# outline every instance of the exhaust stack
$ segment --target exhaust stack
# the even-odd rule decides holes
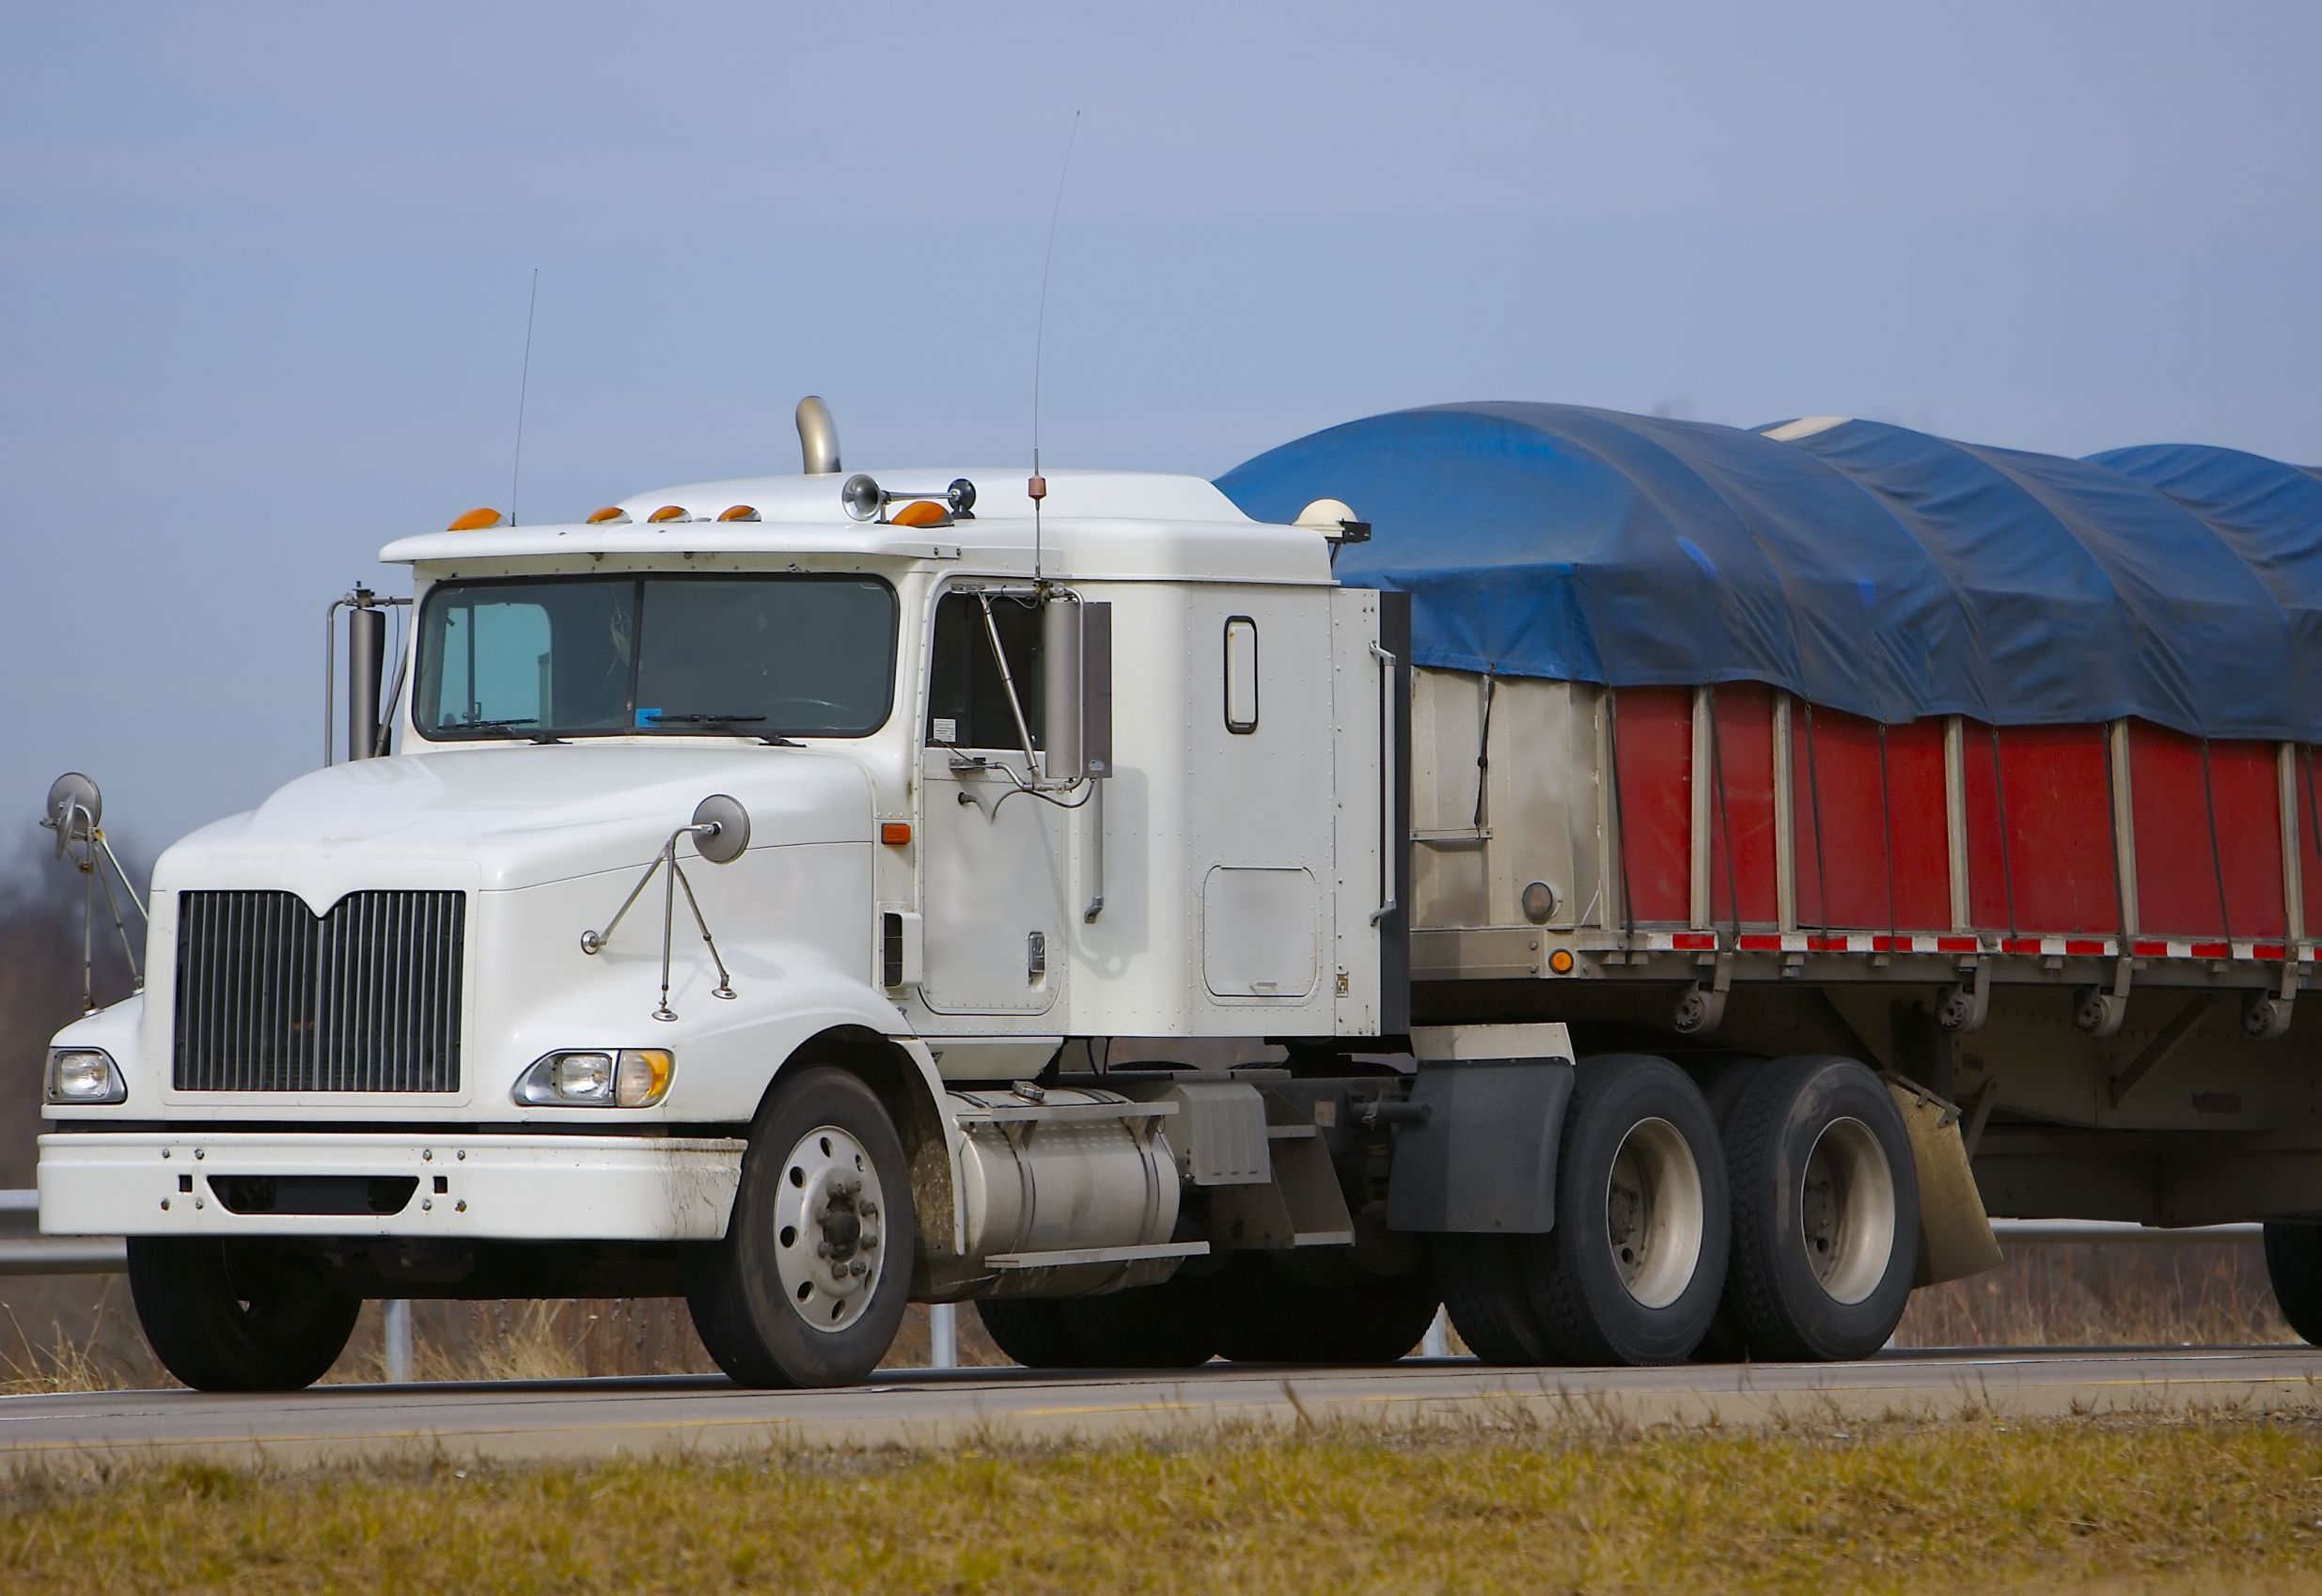
[[[835,427],[827,408],[821,397],[809,395],[799,401],[795,416],[802,452],[804,472],[808,475],[833,475],[840,471],[840,459]]]

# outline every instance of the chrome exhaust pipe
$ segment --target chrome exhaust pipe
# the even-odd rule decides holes
[[[808,475],[831,475],[840,472],[840,458],[835,426],[824,401],[818,396],[810,395],[801,399],[796,409],[795,419],[801,446],[804,472]]]

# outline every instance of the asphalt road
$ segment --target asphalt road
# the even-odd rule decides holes
[[[1947,1416],[1972,1410],[2024,1416],[2110,1412],[2322,1411],[2322,1353],[2298,1348],[1895,1353],[1855,1365],[1506,1370],[1452,1358],[1356,1370],[1216,1365],[1172,1376],[1097,1372],[1060,1378],[1010,1370],[910,1371],[846,1390],[769,1393],[742,1390],[717,1378],[672,1377],[547,1383],[332,1386],[285,1396],[214,1396],[177,1390],[0,1397],[0,1463],[159,1456],[296,1463],[398,1455],[546,1459],[685,1451],[748,1452],[791,1446],[947,1445],[985,1435],[1033,1438],[1137,1436],[1193,1438],[1225,1424],[1297,1425],[1305,1416],[1388,1425],[1455,1418],[1594,1426],[1611,1423],[1840,1424],[1884,1416]]]

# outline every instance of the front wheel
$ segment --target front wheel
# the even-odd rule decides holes
[[[293,1249],[208,1238],[132,1237],[127,1243],[127,1268],[133,1305],[148,1340],[166,1370],[188,1386],[208,1391],[255,1392],[298,1390],[320,1380],[345,1349],[361,1307],[359,1299],[335,1291],[315,1266]]]
[[[757,1387],[829,1386],[856,1383],[876,1369],[894,1340],[907,1304],[917,1238],[904,1150],[884,1105],[861,1079],[836,1068],[813,1067],[781,1077],[753,1128],[727,1233],[705,1252],[687,1294],[696,1329],[714,1360],[737,1383]]]

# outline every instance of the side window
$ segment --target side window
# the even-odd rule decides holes
[[[978,594],[949,593],[938,602],[931,649],[928,743],[932,745],[996,750],[1020,749],[1021,742],[1003,677],[994,654],[981,601]],[[1043,747],[1043,667],[1041,616],[1036,604],[1014,597],[992,596],[992,615],[1035,749]]]
[[[1224,717],[1227,729],[1232,734],[1247,735],[1256,731],[1259,716],[1257,631],[1253,618],[1236,616],[1227,619],[1224,634]]]

